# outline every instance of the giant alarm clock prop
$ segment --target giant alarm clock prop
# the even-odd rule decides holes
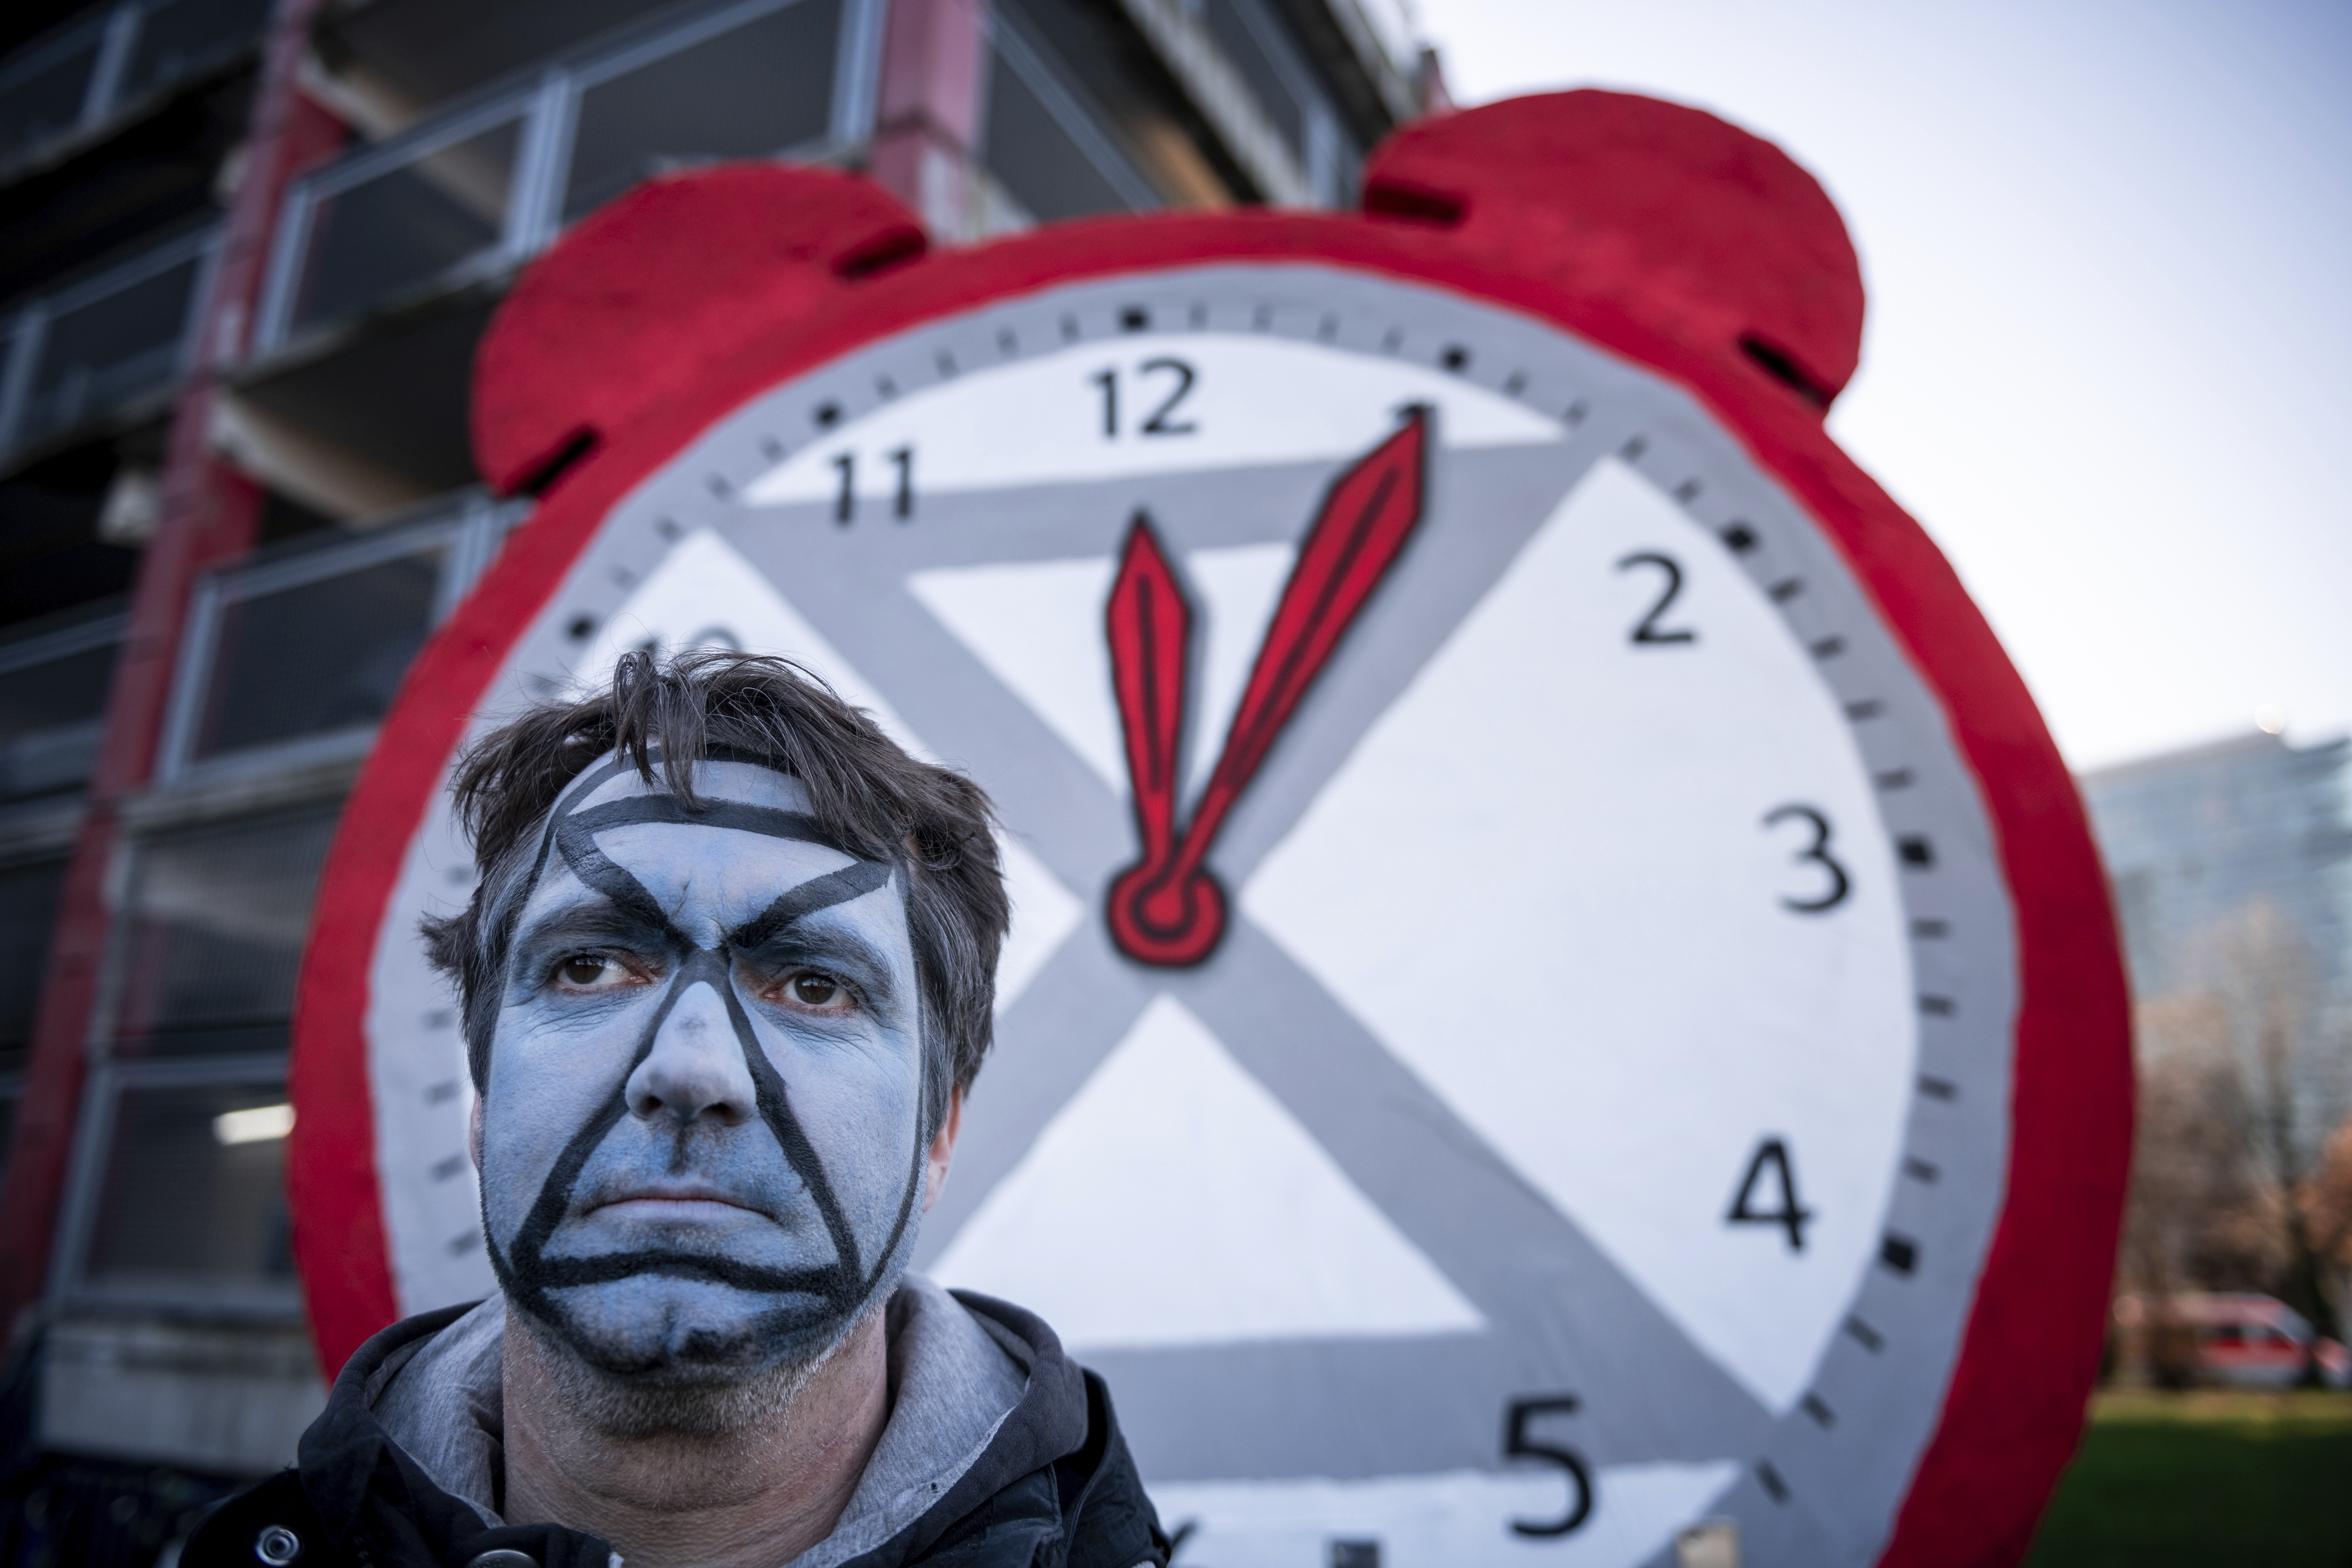
[[[519,282],[480,351],[475,439],[493,486],[539,495],[535,515],[416,664],[353,796],[326,873],[299,998],[289,1180],[312,1322],[330,1366],[393,1318],[490,1291],[465,1136],[470,1096],[454,1004],[425,964],[416,923],[465,899],[475,872],[443,792],[461,747],[522,700],[601,680],[627,649],[723,643],[800,659],[915,750],[969,769],[999,803],[1015,918],[1000,976],[996,1038],[917,1266],[1039,1312],[1108,1380],[1181,1563],[1314,1566],[1375,1542],[1385,1565],[1664,1563],[1693,1521],[1730,1518],[1750,1564],[1978,1564],[2015,1561],[2074,1443],[2098,1354],[2130,1133],[2126,1008],[2105,888],[2075,790],[2021,682],[1935,547],[1824,434],[1823,413],[1855,367],[1864,300],[1853,250],[1824,192],[1777,149],[1691,109],[1583,91],[1516,100],[1412,125],[1372,156],[1361,214],[1253,211],[1088,221],[942,252],[875,185],[827,172],[735,164],[653,182],[581,224]],[[1952,440],[2000,440],[1997,411]]]

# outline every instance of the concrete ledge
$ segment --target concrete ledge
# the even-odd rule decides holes
[[[189,1325],[153,1320],[83,1320],[56,1322],[47,1332],[43,1352],[39,1437],[43,1448],[90,1456],[168,1463],[219,1473],[265,1476],[292,1462],[300,1435],[324,1406],[326,1393],[306,1331],[294,1327]]]

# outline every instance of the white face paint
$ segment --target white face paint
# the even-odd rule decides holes
[[[818,1357],[894,1282],[916,1238],[926,1149],[920,1006],[901,873],[826,844],[797,780],[747,762],[698,763],[696,810],[609,756],[587,770],[553,810],[534,880],[517,920],[482,1109],[481,1169],[486,1227],[507,1296],[593,1364],[616,1375],[728,1378]]]

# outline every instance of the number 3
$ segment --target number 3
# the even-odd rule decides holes
[[[1514,1400],[1507,1407],[1507,1420],[1503,1448],[1504,1456],[1538,1458],[1559,1466],[1569,1477],[1573,1500],[1565,1516],[1554,1521],[1511,1521],[1511,1530],[1519,1535],[1537,1538],[1562,1536],[1576,1531],[1588,1520],[1593,1506],[1592,1479],[1582,1456],[1567,1448],[1532,1440],[1526,1430],[1530,1420],[1538,1416],[1574,1412],[1580,1403],[1573,1395]]]
[[[1794,856],[1799,862],[1810,862],[1822,867],[1830,880],[1824,892],[1817,898],[1803,900],[1783,896],[1781,902],[1790,911],[1810,915],[1823,913],[1843,902],[1852,890],[1847,870],[1828,852],[1832,831],[1830,822],[1817,809],[1801,804],[1790,804],[1771,811],[1762,821],[1768,829],[1791,818],[1801,818],[1811,824],[1815,831],[1811,843]]]

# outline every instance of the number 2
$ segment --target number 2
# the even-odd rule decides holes
[[[1615,565],[1621,572],[1636,566],[1651,566],[1661,570],[1666,578],[1664,591],[1629,634],[1628,642],[1637,645],[1688,644],[1696,642],[1696,632],[1686,629],[1663,629],[1657,624],[1677,597],[1683,586],[1683,574],[1677,562],[1669,556],[1654,551],[1639,551],[1622,558]]]
[[[1169,423],[1170,417],[1193,389],[1196,372],[1188,362],[1171,358],[1161,358],[1144,361],[1139,370],[1146,375],[1161,371],[1173,371],[1178,378],[1177,384],[1140,427],[1143,434],[1162,436],[1194,434],[1197,428],[1191,421]]]
[[[1564,1395],[1513,1400],[1507,1405],[1503,1455],[1540,1459],[1559,1466],[1569,1478],[1572,1500],[1567,1511],[1559,1520],[1548,1521],[1511,1521],[1511,1531],[1522,1536],[1540,1538],[1568,1535],[1588,1520],[1593,1506],[1592,1478],[1584,1459],[1572,1448],[1531,1439],[1527,1429],[1531,1419],[1544,1415],[1573,1413],[1580,1406],[1577,1396]]]

